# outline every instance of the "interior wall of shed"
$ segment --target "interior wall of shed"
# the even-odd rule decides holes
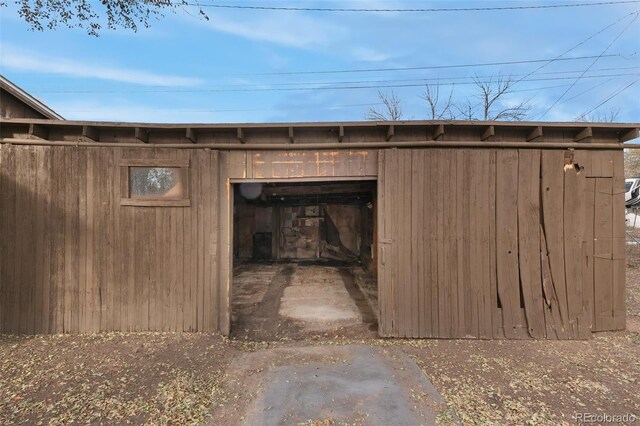
[[[277,186],[271,185],[259,201],[247,200],[239,189],[234,210],[234,259],[238,261],[281,260],[332,260],[361,263],[367,271],[373,271],[374,233],[374,198],[375,184],[358,185],[358,191],[365,190],[366,194],[359,192],[351,192],[354,188],[341,183],[318,185],[319,184],[294,186],[279,184],[287,196],[278,197]],[[309,187],[313,193],[326,187],[328,194],[317,193],[309,196]]]

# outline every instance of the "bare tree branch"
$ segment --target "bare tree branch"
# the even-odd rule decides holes
[[[512,77],[499,74],[496,79],[483,80],[476,75],[474,79],[475,84],[479,90],[479,94],[475,96],[481,101],[482,109],[482,119],[485,121],[492,121],[503,120],[518,121],[523,120],[527,116],[530,109],[529,101],[524,101],[514,106],[510,107],[504,108],[496,112],[495,108],[511,90],[515,82]]]
[[[367,120],[382,121],[400,121],[403,117],[403,113],[401,107],[401,102],[396,93],[392,91],[389,94],[378,91],[378,96],[384,106],[380,110],[376,107],[370,107],[365,117]]]
[[[473,106],[467,98],[466,105],[454,105],[454,107],[458,112],[458,118],[465,120],[477,120],[476,113],[476,107],[478,106]]]
[[[584,122],[615,122],[619,120],[620,108],[611,108],[603,112],[592,114],[585,115],[583,114],[575,118],[575,121]]]
[[[452,111],[453,105],[453,97],[454,87],[453,85],[448,97],[444,105],[440,105],[440,84],[437,83],[434,90],[429,84],[426,84],[425,91],[420,97],[428,103],[430,119],[434,120],[449,119],[454,119],[455,117]]]

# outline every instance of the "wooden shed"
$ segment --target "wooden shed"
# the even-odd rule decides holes
[[[240,224],[239,190],[271,192],[261,200],[308,197],[309,192],[324,197],[324,205],[344,205],[353,196],[363,200],[358,209],[326,210],[333,217],[348,217],[360,224],[355,253],[377,277],[379,335],[387,337],[586,339],[595,331],[625,329],[625,260],[623,142],[638,137],[638,124],[426,121],[259,124],[157,124],[71,121],[29,118],[2,118],[0,140],[0,333],[60,333],[164,330],[230,333],[233,261],[244,256],[314,256],[300,245],[293,254],[267,234],[275,219],[260,219],[254,211],[250,224]],[[309,227],[318,211],[302,209],[298,214]],[[168,178],[172,183],[161,193],[148,188],[150,178],[156,186]],[[292,220],[292,211],[276,220]],[[252,246],[237,246],[242,238]]]

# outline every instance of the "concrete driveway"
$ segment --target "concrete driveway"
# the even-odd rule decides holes
[[[245,393],[253,397],[244,404],[229,406],[229,410],[239,410],[238,423],[248,425],[347,424],[354,425],[434,425],[437,419],[444,424],[458,424],[457,420],[421,369],[406,355],[395,348],[375,347],[360,345],[341,346],[315,346],[269,349],[248,354],[236,360],[228,373],[229,377],[245,389]],[[213,419],[211,425],[222,419],[228,420],[234,416],[223,410],[221,417]]]

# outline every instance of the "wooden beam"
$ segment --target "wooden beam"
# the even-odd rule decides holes
[[[640,129],[638,128],[634,128],[629,130],[624,130],[619,133],[619,140],[620,142],[624,142],[635,139],[640,137]]]
[[[194,129],[192,128],[186,128],[186,139],[190,141],[192,143],[197,143],[197,135]]]
[[[392,123],[391,125],[389,125],[387,129],[386,140],[387,142],[391,140],[392,139],[394,135],[395,127]]]
[[[289,126],[288,128],[288,132],[289,142],[293,144],[295,142],[294,135],[294,131],[292,126]]]
[[[144,143],[149,143],[149,133],[148,129],[139,127],[135,127],[135,138],[141,142]]]
[[[237,127],[237,138],[240,143],[245,143],[244,134],[243,129],[239,127],[238,129]]]
[[[94,142],[99,142],[99,129],[95,127],[86,125],[82,127],[82,137]]]
[[[339,142],[343,142],[344,136],[344,126],[340,125],[342,126],[339,126],[339,131],[338,140]]]
[[[543,134],[542,126],[538,126],[534,128],[528,134],[525,141],[529,142],[538,138],[542,136]]]
[[[487,126],[481,138],[482,141],[485,141],[495,135],[495,127],[493,125]]]
[[[442,124],[440,124],[436,126],[434,133],[433,140],[437,140],[444,135],[444,125]]]
[[[29,127],[29,138],[36,137],[36,138],[45,139],[45,140],[49,138],[49,129],[46,127],[42,125],[38,124],[30,124]]]
[[[578,142],[588,138],[592,138],[592,128],[590,127],[586,127],[574,135],[574,139],[573,137],[574,142]]]

